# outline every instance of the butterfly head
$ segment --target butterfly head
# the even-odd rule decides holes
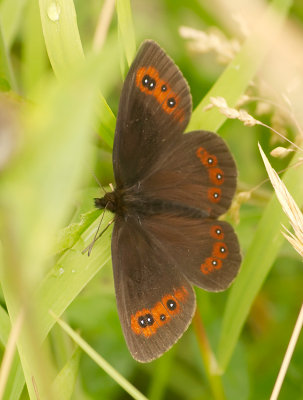
[[[114,213],[116,213],[117,209],[117,197],[115,191],[114,192],[106,193],[104,197],[100,198],[96,198],[94,199],[95,205],[96,208],[109,210],[110,211]]]

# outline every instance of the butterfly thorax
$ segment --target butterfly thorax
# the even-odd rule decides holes
[[[100,209],[106,209],[122,217],[127,219],[128,216],[148,216],[166,214],[166,215],[185,216],[192,218],[204,218],[210,216],[204,210],[168,200],[156,198],[144,195],[142,192],[137,189],[141,185],[136,186],[136,190],[133,188],[123,189],[117,188],[112,192],[106,193],[104,197],[95,199],[95,206]]]

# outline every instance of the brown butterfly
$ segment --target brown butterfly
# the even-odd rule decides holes
[[[113,163],[116,186],[115,190],[95,200],[96,207],[109,210],[115,214],[112,242],[112,258],[117,305],[120,319],[126,341],[132,356],[140,362],[148,362],[160,356],[178,340],[191,322],[196,306],[195,294],[192,285],[211,291],[222,291],[230,285],[238,272],[241,260],[238,238],[230,224],[216,219],[230,207],[236,188],[237,169],[233,158],[224,141],[215,132],[197,131],[183,134],[190,118],[192,105],[189,87],[177,66],[155,42],[149,40],[142,44],[125,80],[121,95],[114,141]]]

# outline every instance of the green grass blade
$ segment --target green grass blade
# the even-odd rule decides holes
[[[73,2],[72,0],[59,0],[51,2],[47,0],[39,0],[41,20],[45,42],[51,64],[54,71],[58,78],[66,77],[72,71],[76,65],[83,62],[84,55],[77,24],[76,14]]]
[[[77,377],[81,352],[79,348],[77,348],[72,355],[68,361],[59,373],[55,379],[53,383],[53,391],[57,399],[64,400],[70,400],[72,397]]]
[[[69,75],[76,65],[83,63],[84,58],[83,50],[77,25],[77,20],[73,0],[56,0],[56,2],[51,2],[48,0],[39,0],[42,27],[46,46],[50,61],[56,76],[61,79]],[[110,145],[112,141],[114,125],[115,125],[115,117],[102,94],[100,94],[100,122],[100,131],[105,141]]]
[[[3,395],[3,400],[11,400],[18,399],[22,391],[24,384],[24,377],[18,354],[15,354],[11,365],[7,382],[6,381],[5,391]],[[6,311],[0,306],[0,338],[1,344],[5,347],[7,343],[11,328],[11,325],[9,317]]]
[[[93,248],[91,255],[82,254],[82,251],[89,245],[93,238],[100,220],[96,220],[82,235],[74,247],[63,255],[52,269],[44,281],[37,293],[37,302],[41,333],[42,340],[47,334],[55,322],[48,312],[51,308],[57,315],[61,315],[72,301],[95,275],[110,259],[110,241],[111,227],[104,233],[101,240],[97,241]],[[105,215],[103,222],[105,227],[111,219],[110,215]]]
[[[24,145],[11,167],[3,176],[1,183],[1,231],[1,236],[5,238],[4,255],[5,259],[1,266],[1,282],[10,315],[14,319],[20,308],[19,300],[22,294],[31,300],[33,296],[25,292],[36,286],[44,272],[52,246],[53,238],[71,206],[75,190],[83,176],[90,152],[89,135],[94,133],[92,129],[98,92],[98,86],[102,78],[108,74],[111,67],[110,63],[100,64],[100,56],[90,60],[77,71],[73,72],[65,82],[52,82],[44,86],[36,107],[29,107],[26,111],[25,120]],[[33,349],[28,341],[27,332],[25,328],[20,337],[19,352],[29,392],[33,395],[32,376],[35,363],[33,362],[39,355],[32,353]],[[10,231],[16,232],[16,241],[11,241]],[[16,258],[12,259],[11,254],[16,254]],[[16,291],[16,287],[23,288]],[[18,286],[21,280],[22,285]]]
[[[27,0],[19,0],[14,2],[12,7],[12,0],[3,0],[0,4],[0,19],[3,30],[3,33],[7,47],[10,48],[15,38],[17,32],[19,28],[19,25],[23,15],[23,10]]]
[[[116,7],[118,20],[119,38],[121,39],[125,55],[129,66],[130,66],[133,60],[136,50],[136,44],[131,9],[130,0],[116,0]]]
[[[281,224],[290,225],[274,193],[272,197],[264,211],[253,240],[246,254],[238,277],[233,285],[228,299],[221,332],[218,349],[218,362],[222,370],[225,370],[236,345],[239,336],[252,304],[265,279],[268,274],[279,251],[285,239],[281,232]],[[299,205],[303,205],[303,185],[297,185],[302,180],[303,168],[302,166],[295,169],[291,169],[286,172],[283,179],[284,183]],[[296,162],[295,158],[292,162]]]
[[[35,0],[27,0],[27,5],[25,12],[23,23],[23,41],[21,42],[22,48],[22,61],[23,59],[21,74],[22,72],[22,86],[27,95],[37,84],[46,72],[46,69],[48,65],[47,55],[44,41],[41,27],[41,23],[38,2]]]
[[[69,335],[105,372],[113,379],[133,398],[137,400],[147,400],[147,398],[141,393],[116,370],[92,348],[74,331],[62,320],[58,319],[57,322]],[[52,311],[51,313],[53,318],[56,318],[56,316]]]
[[[254,298],[262,284],[283,241],[279,231],[280,224],[282,220],[282,213],[277,202],[274,198],[265,210],[260,226],[249,251],[244,259],[240,274],[233,285],[224,317],[218,352],[219,364],[222,369],[226,367],[237,341],[244,322]],[[279,14],[274,29],[262,46],[259,45],[260,35],[259,27],[256,33],[249,37],[238,54],[194,111],[188,130],[201,129],[217,130],[227,118],[215,109],[203,113],[203,108],[208,104],[211,96],[221,96],[225,98],[230,106],[233,106],[246,89],[249,83],[256,73],[278,32],[290,7],[291,2],[287,0],[274,0],[268,10],[268,15],[264,16],[261,26],[266,25],[266,20],[273,10],[278,10]],[[290,190],[300,179],[300,174],[293,171],[286,175],[291,182]],[[272,238],[274,242],[267,243],[268,238]],[[263,236],[262,229],[267,233]]]
[[[0,304],[0,338],[1,344],[4,348],[6,346],[10,331],[11,327],[10,321],[7,313]]]
[[[0,26],[0,92],[3,91],[8,91],[11,89],[16,89],[16,87],[13,74],[9,57],[7,52],[5,43],[2,32],[1,25]]]

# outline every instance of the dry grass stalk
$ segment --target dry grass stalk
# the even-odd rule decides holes
[[[298,206],[292,197],[274,169],[271,166],[262,149],[259,144],[259,147],[266,169],[272,184],[275,190],[278,199],[293,228],[295,234],[289,234],[284,231],[283,234],[286,238],[293,246],[299,254],[303,257],[303,215]]]
[[[297,252],[303,257],[303,214],[274,169],[271,166],[260,145],[259,147],[266,169],[279,201],[286,215],[287,215],[294,230],[294,234],[290,232],[284,227],[286,231],[282,232],[285,237],[292,245]],[[279,395],[288,367],[303,325],[303,305],[302,305],[285,355],[276,381],[274,387],[270,400],[276,400]]]
[[[223,33],[217,28],[211,32],[208,33],[185,26],[181,26],[179,29],[179,33],[183,38],[191,40],[189,45],[191,50],[198,53],[207,53],[213,51],[217,54],[217,58],[220,63],[226,64],[231,61],[240,49],[240,43],[236,39],[228,40]]]
[[[210,97],[210,103],[204,109],[205,112],[215,107],[217,107],[221,113],[230,119],[237,119],[241,121],[246,126],[251,126],[259,125],[263,126],[267,128],[278,135],[293,146],[299,150],[303,152],[303,149],[298,146],[292,142],[286,137],[276,130],[262,122],[256,119],[252,116],[245,110],[242,109],[238,110],[234,108],[229,107],[224,97],[217,96],[219,97]]]
[[[98,23],[93,41],[93,47],[94,51],[99,52],[103,46],[105,42],[110,24],[112,20],[113,14],[115,7],[115,0],[105,0],[104,4],[100,13]]]
[[[270,154],[272,157],[279,158],[283,158],[289,155],[289,153],[294,152],[294,149],[290,148],[286,148],[279,146],[278,146],[270,152]]]

